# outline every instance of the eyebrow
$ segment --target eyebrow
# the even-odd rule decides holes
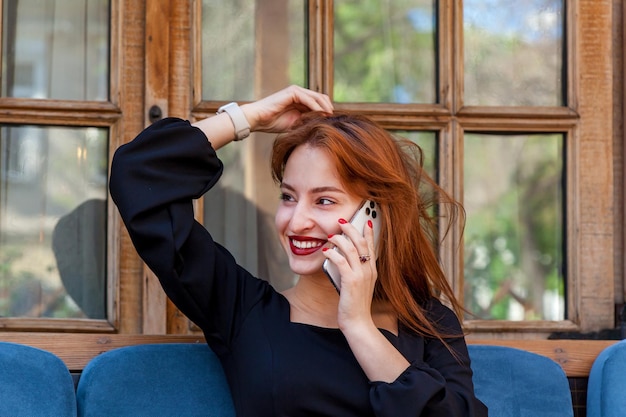
[[[324,186],[320,187],[317,187],[310,190],[314,193],[332,192],[336,192],[345,194],[345,191],[339,188],[331,186]],[[291,191],[296,191],[294,187],[287,183],[283,182],[281,184],[281,188],[285,188]]]

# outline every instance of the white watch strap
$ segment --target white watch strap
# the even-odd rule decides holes
[[[250,135],[250,126],[243,112],[236,102],[232,102],[223,106],[218,109],[217,114],[225,112],[228,114],[233,124],[236,136],[234,140],[238,141],[242,140],[246,138]]]

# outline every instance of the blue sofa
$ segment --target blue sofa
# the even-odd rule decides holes
[[[587,417],[622,417],[626,416],[626,339],[619,342],[606,348],[598,355],[593,364],[589,375],[587,397]]]
[[[75,416],[77,411],[73,380],[65,364],[56,356],[46,351],[31,347],[12,343],[0,342],[0,416],[23,417],[52,417]]]
[[[9,415],[14,417],[47,416],[121,417],[126,416],[198,416],[235,417],[232,401],[222,368],[215,354],[204,344],[177,343],[136,345],[115,349],[101,354],[90,361],[84,369],[75,389],[73,381],[68,370],[59,358],[48,352],[26,346],[0,342],[0,416]],[[573,417],[573,410],[568,381],[561,367],[551,359],[532,353],[508,347],[479,345],[469,345],[476,395],[490,408],[490,417]],[[607,359],[604,363],[603,376],[611,362]],[[596,414],[589,417],[614,416],[618,414]]]
[[[567,377],[560,365],[548,358],[537,354],[509,347],[485,345],[468,345],[470,355],[476,396],[489,408],[489,417],[573,417],[573,409],[572,398]]]
[[[78,415],[88,417],[158,416],[215,417],[234,417],[235,415],[229,389],[219,360],[206,344],[151,344],[119,348],[100,355],[91,360],[82,372],[77,388]]]

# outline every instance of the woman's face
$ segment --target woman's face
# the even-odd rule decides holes
[[[336,168],[325,150],[302,144],[294,150],[287,161],[281,185],[281,201],[276,213],[275,224],[281,243],[287,254],[291,270],[298,275],[308,275],[323,274],[322,264],[325,259],[321,249],[328,244],[327,235],[341,233],[338,221],[341,218],[349,220],[359,207],[362,199],[349,193],[343,186],[338,176]]]

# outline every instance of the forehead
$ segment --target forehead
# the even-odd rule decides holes
[[[294,187],[298,186],[301,187],[313,188],[325,186],[332,186],[341,188],[341,182],[336,167],[327,150],[317,147],[312,147],[308,145],[303,145],[295,148],[285,164],[285,168],[283,176],[283,183],[288,184]]]

